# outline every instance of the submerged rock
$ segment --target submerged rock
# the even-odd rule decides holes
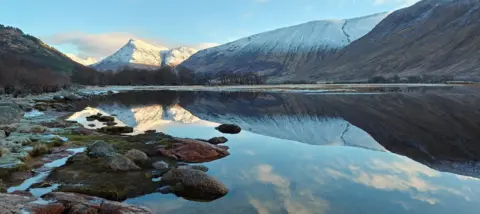
[[[114,117],[110,116],[100,116],[97,120],[101,122],[112,122],[116,119]]]
[[[91,157],[106,157],[111,156],[116,152],[112,145],[109,144],[103,141],[97,141],[87,147],[87,155]]]
[[[125,154],[125,158],[126,157],[133,161],[137,163],[146,161],[148,160],[148,156],[143,152],[139,150],[135,149],[131,149]]]
[[[229,155],[229,152],[226,150],[217,146],[204,142],[196,140],[190,139],[176,138],[166,146],[162,146],[157,148],[157,152],[162,155],[173,159],[183,161],[189,163],[198,163],[207,162],[222,158]]]
[[[178,168],[176,169],[172,169],[169,171],[162,177],[161,182],[169,186],[176,187],[172,189],[174,193],[179,196],[193,199],[204,200],[214,200],[222,197],[226,195],[229,191],[227,187],[218,180],[202,171],[193,169],[182,169]],[[177,189],[178,184],[182,187]]]
[[[108,134],[115,135],[126,133],[131,133],[135,130],[131,127],[123,126],[106,126],[108,127],[103,127],[99,129],[97,129],[99,132]]]
[[[208,142],[215,145],[226,143],[228,140],[227,138],[223,137],[216,137],[209,139]]]
[[[241,128],[237,125],[231,124],[223,124],[215,128],[222,133],[231,134],[237,134],[241,132]]]

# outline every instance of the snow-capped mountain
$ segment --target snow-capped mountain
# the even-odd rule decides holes
[[[118,50],[118,51],[95,64],[90,66],[100,71],[112,70],[117,71],[126,67],[140,68],[153,69],[165,66],[175,66],[182,62],[193,54],[197,52],[197,50],[192,48],[184,47],[169,49],[165,47],[156,46],[140,40],[130,39],[128,43]]]
[[[325,20],[315,21],[258,34],[244,38],[222,45],[200,51],[182,63],[182,65],[197,72],[254,72],[279,78],[283,76],[286,77],[295,73],[306,64],[315,61],[321,60],[326,56],[331,54],[360,38],[366,34],[388,15],[388,13],[381,13],[364,17],[344,20]]]
[[[478,36],[480,32],[480,0],[422,0],[410,7],[395,11],[382,21],[368,34],[350,45],[327,60],[311,64],[307,72],[298,75],[302,79],[349,81],[365,81],[374,76],[391,77],[397,75],[401,77],[418,76],[430,76],[430,78],[446,76],[459,80],[480,80],[480,57],[480,40]]]
[[[97,63],[97,60],[91,57],[83,58],[77,56],[73,54],[67,54],[69,53],[65,54],[71,59],[74,61],[87,66],[90,65]]]

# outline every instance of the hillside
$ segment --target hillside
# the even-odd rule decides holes
[[[224,72],[228,73],[247,72],[254,72],[263,75],[268,75],[271,79],[286,80],[293,78],[307,64],[322,60],[328,56],[333,54],[344,47],[368,33],[378,23],[387,16],[387,12],[369,16],[345,20],[326,20],[314,21],[294,26],[279,29],[254,35],[222,45],[200,51],[181,64],[181,65],[197,72],[206,73],[215,73]]]
[[[399,10],[391,14],[380,23],[369,33],[364,37],[354,42],[335,55],[322,62],[309,64],[297,78],[302,79],[354,81],[366,80],[374,76],[391,76],[395,75],[404,76],[449,76],[459,80],[480,80],[480,36],[480,0],[424,0],[410,7]]]
[[[69,77],[78,72],[82,73],[91,71],[92,70],[73,61],[65,55],[53,48],[48,46],[40,40],[30,35],[25,34],[19,29],[0,25],[0,85],[21,85],[64,84],[69,82]]]

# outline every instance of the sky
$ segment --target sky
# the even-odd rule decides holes
[[[130,38],[143,40],[153,44],[170,48],[181,46],[186,46],[202,49],[229,42],[254,34],[315,20],[330,19],[343,19],[363,16],[381,12],[392,11],[413,4],[419,0],[43,0],[0,0],[2,5],[0,9],[0,24],[17,27],[65,53],[74,54],[83,58],[88,57],[100,59],[113,53],[127,43]]]

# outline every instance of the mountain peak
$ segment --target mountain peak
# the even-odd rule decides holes
[[[92,65],[92,67],[100,71],[111,70],[115,70],[117,71],[127,67],[146,69],[154,69],[165,66],[176,66],[198,51],[194,49],[185,47],[176,48],[169,50],[168,48],[151,44],[142,40],[130,38],[125,45],[112,55],[108,57],[96,64]]]

